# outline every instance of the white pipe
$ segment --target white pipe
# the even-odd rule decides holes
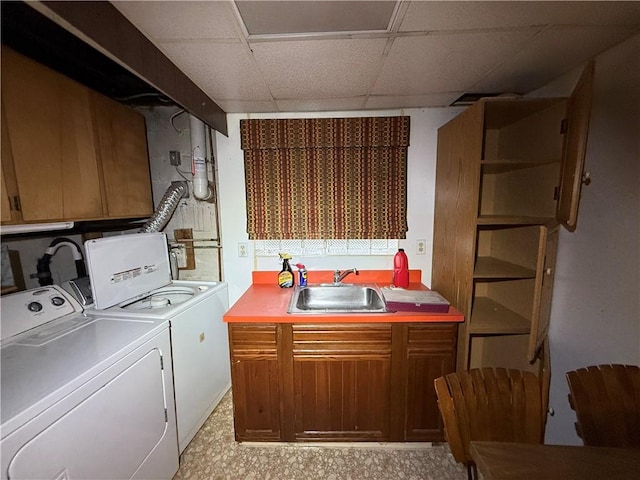
[[[194,197],[199,200],[207,200],[212,194],[209,184],[207,173],[206,160],[206,141],[205,124],[197,118],[192,115],[189,116],[190,126],[190,130],[192,157],[193,191]]]

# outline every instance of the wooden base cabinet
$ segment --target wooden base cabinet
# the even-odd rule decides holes
[[[433,386],[434,379],[455,369],[456,324],[397,324],[385,323],[363,324],[229,324],[236,440],[244,441],[444,441],[443,429]]]

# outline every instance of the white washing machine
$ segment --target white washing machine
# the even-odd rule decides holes
[[[58,286],[48,286],[4,296],[1,305],[1,373],[0,479],[171,479],[179,467],[173,391],[171,353],[168,321],[162,319],[112,318],[85,315],[80,305]]]
[[[87,314],[113,318],[129,318],[167,320],[170,325],[179,452],[183,451],[231,386],[229,353],[227,329],[221,317],[228,309],[228,286],[223,282],[171,281],[166,235],[158,233],[145,233],[103,238],[86,242],[87,261],[93,294],[94,308],[86,309]]]

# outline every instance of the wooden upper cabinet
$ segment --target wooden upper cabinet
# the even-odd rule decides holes
[[[89,90],[61,75],[3,46],[2,51],[2,102],[10,144],[22,218],[26,222],[38,222],[55,220],[100,218],[103,213],[98,169],[89,104]]]
[[[146,132],[144,116],[130,108],[96,93],[60,74],[4,46],[2,50],[2,169],[3,178],[2,223],[10,223],[93,220],[150,216],[153,212]]]
[[[494,366],[540,371],[546,365],[540,354],[549,330],[551,298],[559,228],[560,223],[571,231],[576,225],[588,131],[594,66],[589,64],[570,97],[546,98],[491,98],[481,100],[439,129],[434,222],[434,244],[432,288],[444,294],[466,317],[458,330],[457,369]]]
[[[560,183],[557,210],[557,220],[570,231],[574,231],[576,227],[581,188],[583,181],[583,173],[591,109],[594,71],[594,64],[592,61],[584,71],[569,100],[567,134]]]
[[[92,92],[91,98],[95,121],[98,151],[101,162],[104,181],[104,191],[107,217],[112,218],[141,217],[151,215],[153,210],[145,121],[143,115],[102,95]]]
[[[0,160],[2,178],[2,182],[0,194],[1,198],[1,219],[2,223],[16,223],[22,220],[18,206],[19,198],[15,181],[15,177],[11,144],[7,128],[6,118],[4,112],[4,106],[2,106],[2,116],[0,126],[2,131],[1,142],[1,162]]]

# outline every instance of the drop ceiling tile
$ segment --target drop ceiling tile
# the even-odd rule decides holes
[[[337,111],[358,110],[363,109],[366,97],[354,97],[356,98],[333,99],[279,99],[275,101],[280,112],[297,112],[320,111]]]
[[[506,60],[497,68],[477,83],[471,87],[469,91],[484,92],[503,91],[524,94],[543,85],[591,59],[595,55],[618,43],[630,35],[634,29],[627,27],[554,27],[540,34],[516,56]]]
[[[142,31],[155,40],[160,41],[171,39],[224,39],[239,38],[241,30],[237,23],[234,13],[228,2],[212,1],[117,1],[111,3]]]
[[[495,32],[431,35],[402,37],[396,38],[386,60],[375,85],[371,93],[375,95],[420,95],[428,93],[459,91],[465,91],[503,61],[517,53],[525,42],[535,33],[537,29],[529,29],[519,32]]]
[[[365,109],[371,109],[415,108],[430,107],[443,107],[448,106],[460,96],[464,92],[448,92],[443,93],[423,95],[407,96],[370,96],[367,101]]]
[[[271,95],[260,73],[247,50],[246,46],[240,43],[211,42],[207,43],[202,42],[188,43],[163,43],[162,47],[167,56],[204,91],[213,98],[222,100],[229,99],[262,100],[271,100]]]
[[[640,21],[640,2],[584,1],[541,1],[531,2],[501,1],[497,2],[473,1],[432,1],[414,1],[409,4],[408,10],[400,27],[400,32],[419,31],[434,31],[476,29],[500,29],[538,25],[637,25]]]
[[[273,112],[281,111],[279,109],[274,101],[262,101],[240,100],[220,100],[216,99],[216,103],[227,113],[250,113]]]
[[[378,0],[370,1],[332,1],[323,0],[319,1],[237,1],[236,5],[250,35],[264,35],[321,32],[383,31],[387,29],[396,5],[396,1],[382,1]]]
[[[252,43],[251,48],[260,69],[263,74],[275,99],[301,99],[351,97],[367,94],[374,80],[386,42],[382,37],[374,39],[340,39]]]

